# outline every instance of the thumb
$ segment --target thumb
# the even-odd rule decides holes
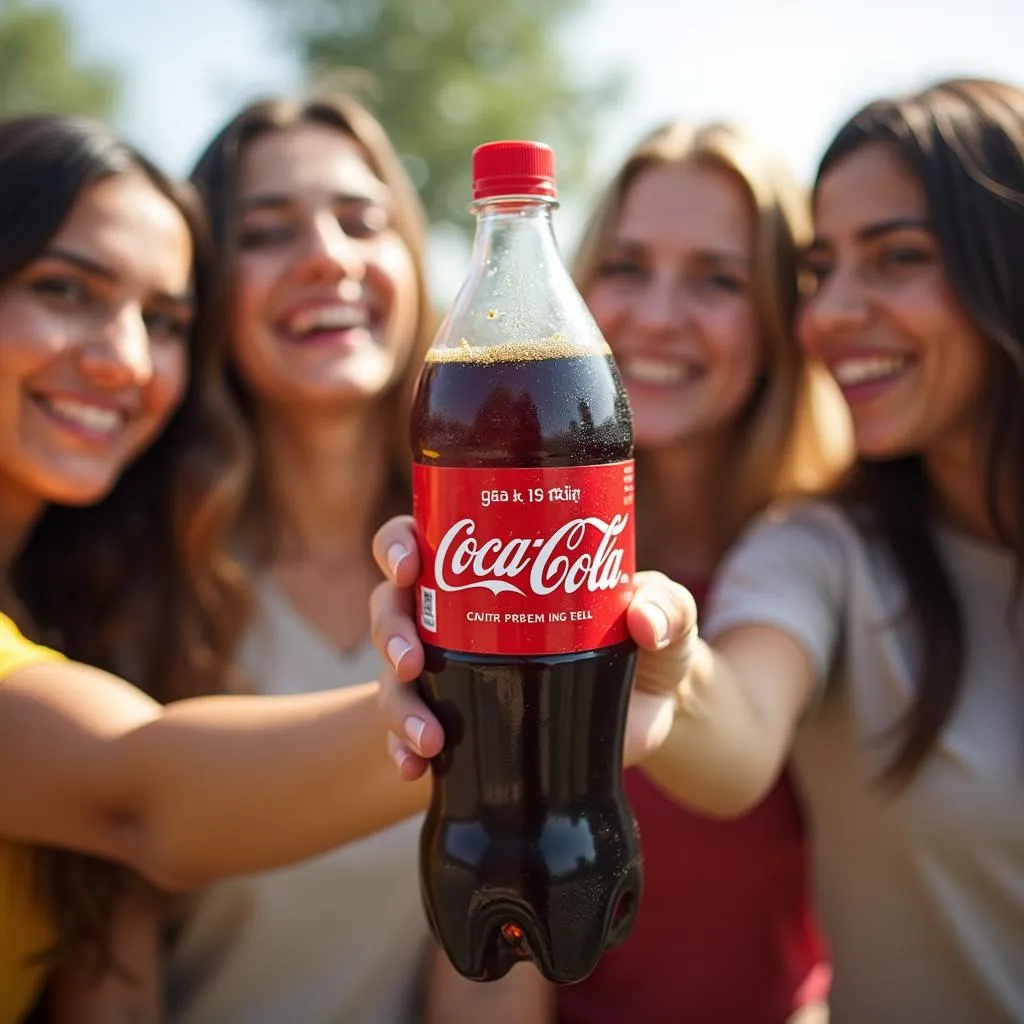
[[[656,693],[679,693],[690,669],[697,638],[697,613],[695,599],[684,587],[659,573],[638,573],[636,579],[637,586],[627,614],[628,627],[640,650],[637,663],[636,686],[640,689]]]

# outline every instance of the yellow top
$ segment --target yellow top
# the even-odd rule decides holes
[[[35,901],[29,852],[25,846],[0,840],[0,1024],[16,1024],[31,1008],[41,989],[45,976],[44,968],[30,962],[32,957],[47,948],[53,939],[51,926]],[[8,675],[26,665],[60,658],[60,654],[27,641],[8,617],[0,614],[0,687]]]

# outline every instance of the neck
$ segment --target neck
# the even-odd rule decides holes
[[[274,528],[271,540],[271,562],[298,560],[330,564],[362,556],[367,549],[385,484],[389,432],[378,411],[298,417],[292,414],[268,409],[261,411],[258,428],[263,475]]]
[[[13,606],[14,602],[10,579],[10,571],[32,528],[44,509],[44,502],[35,495],[30,495],[18,486],[0,479],[0,608]]]
[[[722,554],[719,508],[723,497],[730,463],[728,444],[701,439],[692,443],[669,446],[642,453],[640,513],[644,520],[643,541],[640,545],[643,562],[640,567],[658,569],[675,578],[704,577],[710,575]]]

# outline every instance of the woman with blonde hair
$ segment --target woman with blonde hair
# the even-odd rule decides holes
[[[789,177],[736,128],[718,123],[696,128],[678,121],[655,130],[630,153],[595,207],[575,258],[574,277],[615,357],[633,409],[637,469],[638,565],[683,582],[701,601],[720,559],[749,520],[777,497],[827,487],[845,465],[849,448],[848,416],[828,375],[805,360],[793,338],[799,247],[808,240],[808,217],[801,196]],[[627,791],[640,826],[645,858],[645,890],[637,921],[623,947],[607,952],[590,978],[557,992],[557,1017],[566,1024],[597,1024],[625,1019],[777,1022],[825,999],[829,974],[810,905],[806,838],[799,805],[788,775],[744,818],[729,823],[704,817],[677,806],[636,769],[627,773]],[[467,1006],[466,1021],[482,1008],[475,1002],[500,998],[470,988],[441,961],[432,1020],[456,1020],[454,1007]],[[515,985],[536,985],[536,978],[520,970]]]

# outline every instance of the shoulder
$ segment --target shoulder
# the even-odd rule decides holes
[[[40,662],[62,660],[62,656],[54,650],[34,643],[25,638],[13,621],[7,616],[0,613],[0,679],[4,678],[20,668]]]

